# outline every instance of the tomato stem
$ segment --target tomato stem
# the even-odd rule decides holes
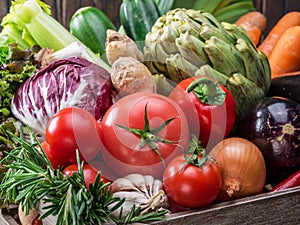
[[[186,165],[190,164],[195,166],[200,167],[206,163],[208,159],[209,160],[213,160],[212,159],[210,156],[206,155],[205,150],[201,145],[201,143],[195,135],[193,135],[192,138],[191,142],[189,146],[189,150],[188,153],[192,155],[190,157],[186,154],[184,152],[184,156],[186,161],[184,165],[182,166],[181,171],[186,167]],[[202,157],[199,157],[200,156]]]
[[[218,82],[215,82],[207,78],[203,77],[195,79],[189,86],[188,86],[186,91],[188,92],[188,93],[193,91],[193,92],[198,99],[205,104],[214,105],[221,105],[224,103],[226,96],[226,92],[220,87]]]
[[[157,142],[171,144],[176,144],[179,142],[177,141],[173,141],[161,138],[157,134],[163,129],[172,121],[178,117],[173,117],[165,121],[159,126],[152,129],[150,128],[149,119],[148,121],[147,107],[148,103],[146,103],[144,110],[144,128],[142,129],[132,128],[117,124],[115,125],[123,129],[133,133],[140,137],[141,137],[140,146],[142,147],[146,145],[146,144],[149,146],[158,154],[164,164],[164,159],[156,145]]]

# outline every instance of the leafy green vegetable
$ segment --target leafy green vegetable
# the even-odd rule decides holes
[[[33,55],[36,54],[30,50],[20,50],[17,44],[13,43],[6,43],[5,39],[0,37],[0,43],[5,43],[0,46],[0,82],[0,123],[4,121],[11,116],[10,107],[12,98],[14,94],[17,89],[23,82],[37,71],[38,67],[38,63],[34,59]]]
[[[12,117],[11,108],[10,108],[12,99],[19,86],[28,78],[35,73],[38,68],[38,63],[33,59],[34,52],[30,50],[23,50],[19,49],[18,45],[14,43],[9,43],[8,39],[4,37],[0,37],[0,104],[0,159],[4,156],[6,151],[10,151],[12,148],[16,146],[7,133],[8,131],[17,134],[20,122]],[[0,165],[0,181],[2,178],[4,169]]]
[[[14,0],[11,4],[10,10],[2,20],[1,25],[3,28],[1,32],[1,36],[6,36],[10,42],[17,42],[21,49],[25,49],[30,48],[34,45],[39,45],[42,47],[49,47],[55,49],[59,46],[61,48],[77,40],[61,25],[53,18],[51,16],[51,10],[49,5],[40,0]],[[41,46],[43,42],[48,46]],[[48,33],[48,39],[45,38]],[[44,42],[48,40],[48,43]]]
[[[75,43],[80,41],[73,35],[61,24],[53,17],[51,15],[50,6],[39,0],[13,0],[10,10],[2,20],[1,25],[3,27],[0,36],[4,36],[8,38],[9,41],[17,43],[20,49],[29,49],[36,45],[40,46],[42,48],[48,48],[55,51],[63,49]],[[89,55],[93,62],[108,70],[111,68],[104,61],[85,46]]]

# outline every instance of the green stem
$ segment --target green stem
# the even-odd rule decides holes
[[[190,157],[186,154],[184,152],[184,157],[186,161],[182,167],[180,171],[184,171],[183,170],[188,164],[193,165],[197,167],[200,167],[204,165],[207,161],[208,160],[212,160],[212,158],[207,155],[204,148],[202,148],[201,144],[197,137],[194,134],[192,137],[192,140],[190,144],[188,153],[191,155]]]
[[[172,121],[178,117],[174,117],[169,119],[165,121],[159,126],[155,128],[151,129],[150,126],[147,113],[147,105],[149,104],[146,104],[144,110],[144,125],[143,129],[132,128],[117,124],[115,125],[117,126],[134,134],[135,134],[141,138],[140,145],[142,148],[146,145],[150,146],[160,157],[163,163],[164,163],[164,159],[161,154],[158,148],[157,147],[157,143],[160,142],[160,143],[175,144],[179,142],[177,141],[173,141],[165,139],[163,139],[156,135],[156,134],[164,128]]]
[[[195,79],[188,87],[187,90],[188,94],[189,92],[193,92],[199,100],[200,101],[205,104],[214,105],[221,105],[224,103],[226,96],[226,92],[221,88],[219,83],[213,81],[208,78],[204,77],[203,77]]]

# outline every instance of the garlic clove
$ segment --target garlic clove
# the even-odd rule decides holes
[[[113,194],[115,198],[116,197],[125,198],[126,200],[126,202],[130,202],[133,206],[134,204],[137,205],[146,204],[148,203],[148,199],[143,193],[139,192],[132,192],[124,191],[120,191]]]
[[[114,193],[120,191],[125,191],[125,190],[129,191],[136,190],[134,191],[139,191],[137,187],[134,186],[130,180],[124,177],[125,178],[119,178],[114,181],[111,186],[112,188],[112,192]]]
[[[138,190],[143,192],[147,194],[148,192],[145,180],[145,177],[143,175],[139,174],[131,174],[124,177],[128,179],[131,181],[131,182]]]
[[[163,186],[162,182],[161,181],[156,179],[155,181],[154,179],[153,186],[152,196],[156,194],[161,190],[162,190]]]
[[[161,180],[155,179],[152,175],[131,174],[121,178],[117,179],[112,183],[113,191],[113,196],[118,197],[125,200],[121,208],[113,212],[113,216],[119,216],[121,211],[123,216],[130,212],[133,206],[134,205],[141,208],[140,216],[145,213],[159,210],[163,208],[167,209],[170,208],[169,200],[167,196],[163,190],[163,185]]]
[[[145,175],[144,178],[145,176],[145,182],[148,192],[148,197],[151,198],[149,197],[153,196],[153,186],[154,180],[153,176],[149,175]]]

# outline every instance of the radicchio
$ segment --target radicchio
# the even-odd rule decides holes
[[[11,109],[14,116],[23,123],[27,125],[34,131],[38,132],[41,136],[45,135],[46,126],[53,115],[62,109],[68,107],[79,107],[85,109],[94,115],[97,120],[101,120],[104,114],[113,103],[113,97],[114,89],[111,81],[109,72],[103,68],[82,58],[73,57],[66,59],[60,60],[53,62],[40,70],[23,83],[18,89],[13,97],[11,105]]]

